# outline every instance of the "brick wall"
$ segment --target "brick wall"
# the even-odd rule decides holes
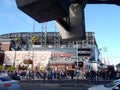
[[[3,42],[2,41],[1,50],[5,51],[9,51],[10,49],[10,42]]]

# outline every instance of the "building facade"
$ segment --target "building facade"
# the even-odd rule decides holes
[[[59,32],[45,32],[47,33],[39,32],[22,32],[20,33],[12,33],[0,35],[1,40],[3,40],[2,43],[2,50],[5,51],[5,55],[4,62],[6,65],[14,65],[17,67],[24,64],[23,61],[30,58],[33,62],[33,66],[34,68],[37,67],[41,68],[41,66],[48,66],[52,69],[57,70],[63,70],[61,69],[70,70],[75,70],[73,69],[79,66],[79,68],[86,68],[85,63],[89,62],[90,61],[91,51],[95,46],[98,50],[98,47],[93,32],[86,32],[86,38],[85,40],[75,41],[66,41],[62,40],[60,35]],[[33,46],[30,41],[32,36],[33,36],[37,37],[37,41],[36,41]],[[47,57],[42,61],[47,62],[43,65],[39,65],[43,57],[44,59],[43,51]],[[15,42],[15,38],[18,37],[20,37],[19,42]],[[99,56],[98,54],[97,59],[95,59],[96,57],[95,55],[93,61],[98,61]],[[4,47],[4,46],[7,40],[6,50]],[[32,56],[29,55],[31,52]],[[50,52],[49,53],[49,54],[46,53]]]

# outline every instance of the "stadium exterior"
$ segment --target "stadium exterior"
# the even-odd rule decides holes
[[[0,35],[0,40],[2,44],[1,47],[1,51],[2,49],[5,53],[4,59],[4,63],[7,67],[7,65],[14,66],[17,68],[21,67],[22,66],[28,66],[29,68],[38,69],[42,69],[49,68],[56,71],[65,70],[74,70],[74,68],[78,68],[82,70],[85,69],[94,69],[94,65],[92,66],[86,63],[90,62],[94,63],[93,62],[97,64],[96,68],[99,66],[100,66],[101,61],[99,59],[99,52],[97,44],[94,36],[94,32],[86,32],[86,40],[76,41],[66,41],[62,40],[60,35],[59,32],[20,32],[18,33],[12,33]],[[30,42],[32,36],[33,36],[37,37],[37,41],[34,44]],[[33,62],[31,63],[25,63],[25,60],[30,60]],[[16,36],[20,38],[18,42],[15,41]],[[98,69],[95,69],[96,70]]]

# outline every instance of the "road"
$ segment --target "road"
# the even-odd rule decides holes
[[[96,83],[91,83],[91,84],[86,80],[79,80],[79,84],[77,81],[78,80],[72,79],[74,80],[63,80],[61,85],[59,82],[59,80],[53,80],[52,82],[47,80],[44,82],[42,81],[44,80],[31,80],[30,82],[25,80],[21,80],[20,83],[20,90],[89,90],[87,89],[91,86],[94,86],[95,84]],[[97,84],[104,84],[112,81],[110,80],[99,80],[99,83]]]
[[[52,86],[48,85],[49,86],[45,85],[35,85],[29,84],[25,85],[24,83],[24,85],[22,84],[20,88],[20,90],[86,90],[90,87],[88,86],[62,86],[58,85],[54,86],[56,85],[50,85]]]

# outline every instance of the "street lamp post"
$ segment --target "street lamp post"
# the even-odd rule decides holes
[[[76,49],[76,53],[77,65],[76,75],[77,77],[77,84],[79,84],[79,74],[80,76],[79,71],[79,64],[78,66],[79,62],[78,53],[78,47],[79,49],[78,45],[78,41],[76,41],[76,45],[77,45]]]
[[[15,63],[16,57],[16,49],[15,47],[15,52],[14,56],[13,67],[15,67]]]
[[[78,41],[76,41],[76,45],[77,45],[76,49],[76,53],[77,65],[77,70],[78,68],[78,61],[79,63],[78,58]]]
[[[21,37],[17,36],[14,38],[15,44],[15,52],[13,64],[13,67],[15,67],[16,54],[17,46],[18,45],[20,44],[20,38]]]

